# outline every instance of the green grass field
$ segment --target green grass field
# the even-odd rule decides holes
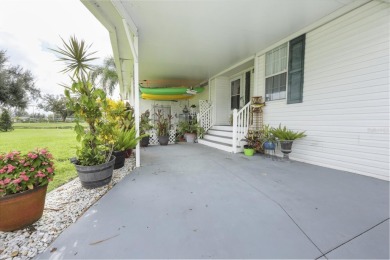
[[[69,162],[69,158],[75,157],[77,143],[76,139],[76,135],[73,130],[73,123],[17,123],[19,124],[14,124],[15,130],[10,132],[0,132],[0,153],[8,152],[18,150],[22,152],[27,152],[35,149],[36,148],[46,148],[53,154],[56,171],[56,175],[53,182],[51,182],[48,188],[50,191],[76,177],[77,175],[74,165]],[[63,127],[64,125],[72,127],[72,129],[62,129],[50,128],[56,125],[59,127]],[[28,126],[32,127],[27,129],[16,127],[20,125],[24,127]],[[45,126],[50,127],[49,129],[44,129]]]

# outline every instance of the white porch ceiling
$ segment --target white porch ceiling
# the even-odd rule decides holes
[[[258,51],[262,50],[354,1],[355,0],[201,0],[173,1],[163,0],[159,1],[119,0],[114,2],[113,6],[123,9],[110,15],[118,15],[122,12],[123,18],[131,18],[138,29],[139,39],[139,51],[140,81],[161,79],[206,80],[236,63],[255,55]],[[88,0],[97,8],[102,8],[106,5],[107,1]],[[119,40],[119,56],[124,52]],[[113,21],[113,17],[106,17],[106,21]],[[121,31],[116,30],[120,39]]]

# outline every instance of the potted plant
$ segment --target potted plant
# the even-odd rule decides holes
[[[244,154],[247,156],[253,156],[255,152],[255,150],[258,144],[259,140],[257,131],[249,130],[246,136],[245,135],[245,140],[247,143],[248,144],[244,145]]]
[[[178,124],[178,128],[179,134],[185,138],[186,142],[190,143],[194,143],[197,137],[202,138],[204,134],[204,129],[197,124],[196,120],[191,120],[189,121],[183,121]]]
[[[140,144],[140,146],[143,147],[147,147],[149,143],[150,137],[150,135],[146,132],[152,129],[153,127],[150,123],[150,118],[149,120],[150,114],[149,110],[146,110],[145,112],[141,114],[140,119],[140,134],[145,136],[141,139]]]
[[[77,140],[82,144],[77,150],[77,158],[71,161],[75,164],[81,182],[83,187],[88,188],[94,188],[103,186],[107,184],[111,181],[115,160],[115,156],[112,156],[112,147],[108,147],[101,137],[104,130],[108,129],[104,127],[105,121],[103,112],[107,106],[107,101],[105,92],[101,89],[99,89],[92,83],[90,74],[92,66],[89,62],[95,59],[90,56],[94,53],[89,53],[89,46],[86,46],[84,40],[78,41],[73,35],[67,44],[62,38],[64,47],[53,50],[60,55],[60,60],[65,62],[66,66],[63,72],[70,72],[73,83],[70,87],[65,86],[65,95],[67,98],[67,106],[74,112],[76,125],[74,129],[77,135]],[[84,121],[87,125],[86,129],[79,121]]]
[[[190,107],[190,112],[192,115],[196,113],[196,105],[194,104],[193,103]]]
[[[108,146],[112,144],[114,145],[113,150],[113,154],[116,158],[116,162],[114,168],[115,169],[124,163],[124,158],[129,158],[131,154],[134,147],[129,147],[123,150],[122,151],[123,144],[118,144],[118,142],[123,142],[123,139],[117,140],[124,137],[120,135],[133,129],[135,125],[134,121],[134,117],[133,108],[129,104],[125,104],[122,100],[115,101],[107,98],[108,105],[105,107],[104,116],[106,119],[104,125],[104,131],[102,131],[102,137],[105,141]],[[115,147],[121,147],[121,150],[119,150]],[[134,136],[135,139],[135,133]]]
[[[27,226],[35,222],[40,219],[43,213],[45,199],[48,183],[53,180],[55,173],[54,165],[52,155],[45,149],[38,149],[23,155],[17,151],[6,154],[0,154],[0,231],[13,231]]]
[[[157,120],[156,119],[156,124],[157,134],[160,145],[168,145],[169,141],[169,136],[170,122],[172,118],[169,114],[166,118],[164,115],[162,111],[163,110],[158,110],[156,114]]]
[[[124,109],[124,111],[120,121],[120,125],[123,131],[128,131],[132,129],[135,126],[134,111],[133,107],[129,106],[131,105],[127,103]],[[126,149],[125,152],[125,158],[129,158],[130,157],[132,153],[132,149],[136,147],[134,145],[134,147]]]
[[[134,125],[130,130],[126,130],[116,129],[114,133],[115,137],[114,147],[113,145],[114,150],[113,154],[114,154],[116,158],[115,161],[114,169],[118,169],[124,166],[125,158],[125,152],[129,149],[134,149],[137,144],[144,136],[140,136],[136,138],[136,134],[135,127]]]
[[[278,128],[273,128],[272,127],[271,132],[274,136],[279,142],[281,147],[281,151],[283,154],[285,159],[289,159],[289,153],[291,153],[292,149],[292,145],[294,140],[305,137],[306,136],[304,130],[303,132],[293,131],[289,129],[288,130],[286,126],[282,127],[281,128],[281,123]]]
[[[275,150],[277,143],[275,136],[272,133],[272,128],[268,125],[263,125],[262,129],[261,130],[261,143],[262,147],[265,151],[270,150]]]

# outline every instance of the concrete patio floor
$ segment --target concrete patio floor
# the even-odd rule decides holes
[[[295,258],[304,259],[326,258],[333,259],[344,258],[389,258],[389,182],[345,172],[293,161],[287,162],[259,156],[247,157],[241,154],[231,154],[197,144],[179,144],[164,147],[154,146],[141,150],[142,167],[135,170],[105,195],[76,222],[63,232],[43,254],[39,255],[38,259],[103,258]]]

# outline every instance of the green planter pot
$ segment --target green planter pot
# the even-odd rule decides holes
[[[78,174],[80,180],[83,187],[87,189],[91,189],[101,187],[108,184],[111,181],[114,168],[115,160],[115,156],[111,156],[110,161],[99,165],[89,166],[84,166],[75,164]]]
[[[244,154],[247,156],[253,156],[255,151],[253,148],[244,148]]]

